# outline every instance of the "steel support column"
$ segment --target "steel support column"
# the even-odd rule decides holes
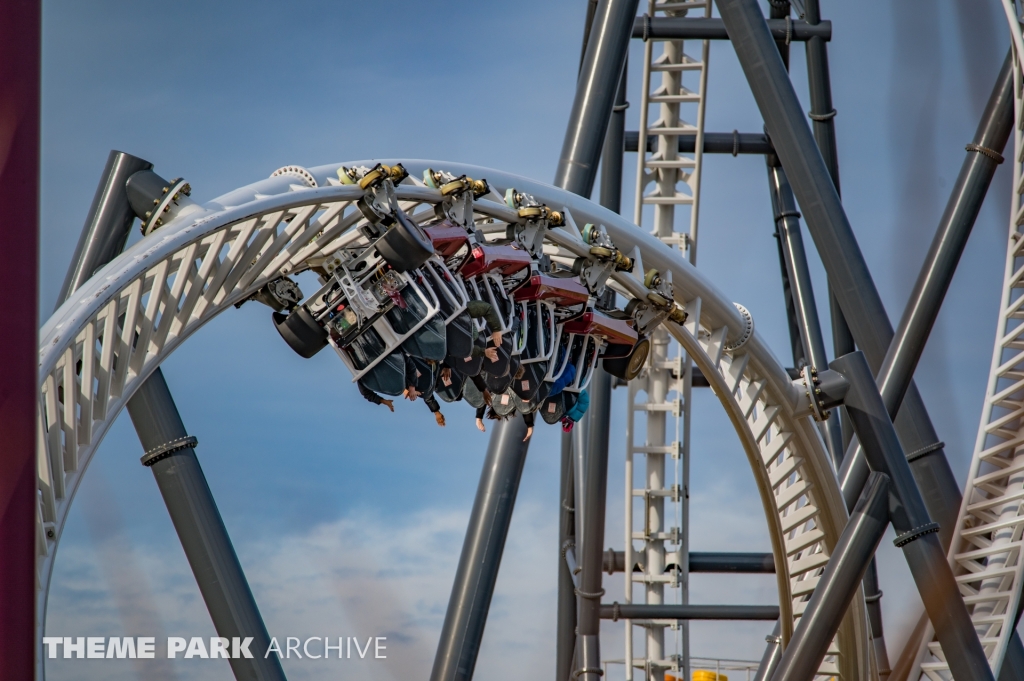
[[[513,418],[497,423],[491,437],[457,570],[431,674],[430,681],[467,681],[472,678],[498,573],[529,444],[523,441],[527,430],[524,420],[517,415]]]
[[[784,263],[795,310],[795,314],[805,358],[812,367],[824,368],[828,363],[806,256],[797,206],[786,173],[773,154],[767,157],[770,186],[778,239],[784,258]],[[837,469],[842,461],[843,448],[842,433],[837,419],[828,419],[823,424],[826,445]]]
[[[638,0],[600,0],[588,38],[585,54],[555,178],[553,185],[589,198],[595,181],[599,161],[623,66],[627,55],[631,26],[637,10]]]
[[[0,164],[0,245],[0,280],[5,296],[3,329],[0,333],[0,508],[0,669],[4,678],[13,681],[32,681],[37,651],[35,609],[36,557],[47,541],[37,524],[38,507],[36,450],[38,389],[38,323],[40,82],[41,4],[38,0],[0,3],[0,90],[3,94],[3,114],[0,118],[0,137],[4,143]]]
[[[967,154],[896,332],[890,343],[876,381],[890,417],[895,417],[903,400],[973,227],[1011,131],[1013,122],[1013,71],[1008,53]],[[844,464],[841,477],[848,504],[867,475],[868,467],[861,448],[851,445],[851,451]],[[955,507],[945,513],[954,521],[943,527],[943,545],[948,546],[959,506],[960,495],[958,486]],[[944,466],[937,456],[924,456],[929,467]],[[950,504],[953,498],[951,494],[948,499],[940,500]]]
[[[159,367],[129,401],[127,407],[144,451],[143,463],[151,468],[218,635],[230,639],[252,637],[253,650],[266,650],[269,645],[269,636],[194,450],[195,440],[189,437]],[[127,199],[126,182],[136,172],[153,168],[151,163],[123,152],[111,151],[62,290],[61,302],[123,250],[135,217]],[[233,674],[240,681],[284,681],[285,677],[277,656],[230,659]]]
[[[883,473],[874,472],[870,477],[844,530],[831,554],[825,569],[773,676],[777,679],[801,680],[814,678],[824,659],[851,602],[856,594],[868,566],[889,524],[889,480]]]
[[[603,149],[608,146],[607,133],[617,96],[624,86],[621,81],[628,50],[631,26],[639,0],[600,0],[591,13],[589,5],[584,39],[583,57],[577,82],[577,87],[555,178],[554,185],[585,197],[591,195]],[[577,607],[574,587],[563,558],[559,561],[558,598],[558,627],[556,635],[556,681],[567,681],[572,674],[573,654],[576,639]],[[561,482],[563,511],[560,526],[560,552],[563,557],[575,525],[573,516],[566,517],[565,504],[573,489],[580,481],[574,480],[570,437],[562,436],[562,478]],[[621,192],[621,151],[619,163],[619,192]],[[597,566],[599,577],[600,557]],[[604,507],[604,498],[599,504]]]
[[[595,371],[589,387],[590,405],[588,412],[578,426],[585,442],[584,456],[586,473],[581,484],[576,485],[585,493],[578,503],[578,509],[585,509],[584,534],[578,534],[577,556],[580,566],[580,587],[577,591],[577,631],[580,677],[596,678],[601,669],[599,641],[600,627],[600,597],[602,593],[602,569],[607,489],[610,415],[612,395],[612,377],[599,366]],[[601,164],[601,205],[618,213],[621,206],[626,73],[623,67],[604,145]],[[599,302],[604,307],[614,307],[615,292],[608,290]],[[584,517],[578,514],[577,523]]]
[[[805,122],[799,102],[779,57],[756,2],[752,0],[718,0],[718,6],[778,154],[790,178],[834,291],[855,338],[873,368],[881,368],[893,332],[828,170]],[[920,481],[928,509],[944,528],[953,527],[959,504],[959,489],[946,461],[920,395],[911,382],[897,424],[902,444],[911,453],[932,451],[915,459],[913,471]],[[935,542],[940,563],[947,569],[944,553],[936,538],[912,542],[921,546]],[[976,661],[967,662],[958,660],[957,664],[972,667]],[[957,597],[955,582],[948,585]],[[920,553],[921,549],[914,547],[908,554]]]
[[[939,527],[931,518],[863,353],[855,352],[833,361],[829,367],[850,382],[844,402],[872,470],[886,474],[891,481],[890,519],[898,534],[895,544],[902,549],[924,605],[933,623],[937,636],[954,677],[961,681],[992,681],[993,675],[937,534]]]
[[[772,678],[781,660],[782,652],[781,645],[780,624],[777,622],[772,634],[766,637],[766,641],[767,645],[761,659],[757,670],[752,681],[771,681]]]
[[[577,611],[574,580],[565,559],[566,551],[575,550],[576,543],[575,530],[575,491],[571,439],[562,436],[561,445],[559,543],[557,609],[556,642],[556,681],[569,681],[572,672],[576,639]]]
[[[246,579],[194,449],[195,440],[189,437],[159,367],[128,402],[127,408],[144,450],[143,464],[151,468],[218,635],[227,639],[252,637],[253,658],[230,658],[229,662],[236,679],[250,681],[285,681],[284,673],[277,655],[263,656],[270,646],[270,638]]]
[[[74,254],[57,302],[58,307],[97,271],[122,252],[130,233],[131,227],[136,217],[128,201],[125,187],[129,177],[140,170],[152,170],[153,164],[145,160],[123,152],[112,150],[109,155]]]

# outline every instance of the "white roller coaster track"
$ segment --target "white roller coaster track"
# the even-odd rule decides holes
[[[41,328],[39,361],[38,552],[37,642],[41,640],[54,557],[75,494],[99,443],[132,394],[172,351],[201,326],[279,276],[304,270],[309,259],[331,253],[345,242],[360,216],[353,203],[362,194],[358,187],[336,184],[337,164],[308,170],[317,188],[307,178],[285,174],[244,187],[206,204],[201,211],[177,218],[137,243],[91,278]],[[743,315],[675,251],[621,217],[576,195],[494,170],[442,162],[402,161],[415,178],[428,166],[487,180],[501,193],[511,185],[566,213],[568,226],[548,231],[549,248],[584,256],[588,251],[574,225],[602,224],[619,249],[642,259],[634,274],[616,273],[614,286],[627,295],[647,296],[640,279],[645,266],[672,275],[676,299],[691,315],[685,328],[670,323],[670,331],[708,379],[731,420],[747,454],[762,501],[775,558],[783,637],[786,642],[849,516],[802,389],[797,388]],[[863,597],[857,596],[838,634],[838,667],[843,679],[868,679],[870,646]],[[440,202],[439,192],[408,181],[397,188],[397,195],[415,218],[433,214],[412,207]],[[478,218],[508,222],[519,219],[494,193],[474,203]],[[39,679],[45,678],[40,646]]]
[[[949,560],[994,674],[998,677],[1015,622],[1024,574],[1022,551],[1024,543],[1024,332],[1024,238],[1021,200],[1024,156],[1022,59],[1024,40],[1014,4],[1004,0],[1014,53],[1014,147],[1012,160],[1014,175],[1006,259],[993,356],[977,439],[956,527],[949,551]],[[949,681],[953,677],[932,629],[928,631],[917,657],[920,670],[910,678],[924,676],[933,681]]]

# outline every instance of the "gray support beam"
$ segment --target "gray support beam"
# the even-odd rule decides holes
[[[707,153],[740,155],[760,155],[773,153],[773,148],[769,139],[764,133],[741,133],[734,131],[730,133],[704,133],[703,152]],[[694,153],[696,146],[696,134],[679,134],[678,139],[678,152],[683,153]],[[638,152],[639,140],[639,131],[626,131],[624,139],[626,152]],[[657,139],[652,136],[647,139],[647,152],[654,152]]]
[[[230,639],[252,637],[252,651],[266,650],[269,645],[269,636],[195,453],[194,438],[189,438],[159,367],[129,401],[127,407],[146,455],[142,461],[151,468],[218,635]],[[122,152],[111,151],[61,294],[60,303],[100,268],[119,254],[124,247],[135,217],[128,201],[126,183],[134,172],[151,170],[151,163]],[[253,658],[230,659],[232,670],[238,681],[285,681],[278,656],[263,657],[255,653]]]
[[[827,366],[828,361],[821,329],[799,220],[800,216],[786,173],[775,156],[767,156],[770,188],[779,245],[784,256],[784,264],[792,297],[804,355],[812,367],[821,368]],[[824,422],[825,441],[837,470],[841,463],[843,452],[843,441],[838,419],[829,419]]]
[[[775,574],[775,567],[773,553],[708,552],[688,552],[689,572],[696,573]],[[610,575],[625,570],[625,552],[608,549],[603,553],[602,569]],[[676,569],[670,565],[665,569]],[[634,564],[634,572],[638,571]]]
[[[627,56],[630,28],[638,6],[638,0],[599,0],[591,16],[589,9],[584,39],[583,57],[572,108],[555,176],[554,185],[585,197],[590,197],[603,151]],[[564,560],[559,560],[558,627],[556,634],[556,681],[567,681],[573,672],[572,648],[575,644],[577,615],[575,593]],[[563,502],[578,481],[574,481],[571,438],[562,435],[562,478]],[[571,537],[567,534],[574,531],[574,522],[563,515],[561,524],[560,549],[563,556]]]
[[[636,14],[638,0],[600,0],[589,35],[585,54],[555,178],[554,185],[585,197],[589,197],[595,181],[601,153],[629,43],[629,29]]]
[[[136,216],[128,202],[125,187],[128,178],[137,171],[152,169],[152,163],[126,153],[112,150],[108,157],[101,181],[98,186],[63,286],[58,297],[58,307],[63,302],[98,270],[122,252]]]
[[[845,528],[830,556],[829,560],[774,675],[774,679],[813,679],[821,665],[851,602],[856,594],[866,570],[888,526],[889,520],[889,482],[886,475],[876,472],[871,475]]]
[[[194,449],[196,440],[188,435],[159,367],[128,402],[127,409],[146,453],[141,460],[153,473],[218,635],[227,639],[251,637],[252,659],[241,656],[228,660],[236,679],[258,681],[285,680],[278,655],[262,656],[270,644],[270,638],[248,584]]]
[[[713,605],[691,604],[647,604],[617,603],[600,605],[601,618],[614,620],[623,619],[641,620],[648,619],[701,620],[778,620],[780,608],[776,605]]]
[[[836,296],[857,343],[874,369],[880,368],[893,335],[892,328],[843,208],[830,173],[803,117],[802,109],[757,4],[754,0],[718,0],[718,7],[733,39],[733,45],[759,107],[776,150],[788,174]],[[920,482],[929,510],[943,527],[952,527],[957,513],[959,490],[939,447],[938,448],[914,461],[914,472]],[[897,422],[901,441],[908,452],[922,451],[936,444],[938,439],[916,387],[911,384]],[[945,464],[933,467],[926,457]]]
[[[472,678],[499,569],[529,444],[523,441],[527,426],[520,415],[498,422],[491,437],[460,558],[431,674],[430,681],[467,681]]]
[[[863,353],[855,352],[833,361],[829,367],[849,381],[849,389],[845,397],[845,405],[872,470],[886,474],[891,480],[890,518],[898,534],[894,543],[902,549],[953,676],[960,681],[991,681],[993,676],[984,651],[967,610],[937,534],[939,527],[931,518]],[[822,376],[822,389],[827,382]]]
[[[675,17],[652,17],[646,15],[634,19],[632,37],[647,40],[728,40],[729,36],[724,22],[717,18]],[[767,22],[773,37],[781,41],[800,42],[816,39],[822,41],[830,41],[832,33],[831,21],[820,21],[814,24],[799,20],[787,22],[783,19],[772,19]]]
[[[609,435],[613,377],[598,366],[589,386],[590,408],[578,427],[582,436],[575,441],[585,441],[585,475],[581,486],[585,495],[577,508],[585,512],[585,522],[579,522],[584,517],[578,514],[576,518],[585,531],[579,536],[580,587],[577,591],[577,648],[579,661],[578,678],[596,679],[601,674],[600,641],[600,598],[602,594],[602,565],[607,493]],[[621,209],[621,197],[626,94],[626,70],[623,66],[604,144],[601,165],[601,205],[617,212]],[[609,288],[599,300],[600,307],[614,307],[615,294]]]
[[[766,637],[766,641],[767,645],[752,681],[771,681],[781,659],[782,654],[781,643],[780,626],[777,622],[772,634]]]
[[[896,332],[890,343],[876,380],[890,416],[895,416],[911,383],[913,375],[971,232],[1011,131],[1013,122],[1013,68],[1008,53],[967,154]],[[868,468],[862,450],[854,445],[842,469],[842,480],[849,504],[850,497],[866,477]],[[957,487],[956,494],[942,500],[954,507],[940,522],[944,525],[943,544],[947,546],[955,524],[960,495]],[[933,456],[924,456],[929,468],[942,467],[945,462]],[[932,473],[932,477],[945,476],[942,471]]]
[[[600,619],[599,609],[600,597],[603,592],[602,581],[603,553],[607,493],[609,429],[611,406],[611,389],[612,377],[602,369],[597,368],[588,389],[590,396],[590,406],[585,417],[576,427],[582,431],[576,442],[585,440],[583,456],[586,460],[582,487],[584,495],[582,503],[577,502],[577,510],[586,514],[576,552],[580,567],[580,587],[576,595],[578,641],[583,652],[580,666],[582,670],[597,670],[580,673],[579,678],[589,677],[595,679],[601,668],[599,649]],[[577,515],[577,524],[584,517]]]
[[[563,436],[561,443],[560,507],[557,611],[556,640],[556,681],[569,681],[572,672],[576,638],[577,607],[573,577],[565,559],[566,552],[575,549],[575,496],[571,440]]]
[[[828,169],[837,193],[841,195],[835,127],[835,111],[832,102],[827,46],[821,37],[812,37],[805,44],[810,100],[811,105],[809,115],[812,121],[814,136],[824,162]],[[855,350],[853,335],[829,284],[829,300],[832,328],[834,357],[839,357]],[[804,17],[808,24],[815,25],[821,23],[820,12],[818,0],[804,0]],[[840,408],[840,412],[845,448],[852,437],[852,429],[844,410]]]

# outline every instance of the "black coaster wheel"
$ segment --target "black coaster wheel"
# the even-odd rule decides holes
[[[401,210],[396,210],[396,221],[374,244],[377,251],[391,267],[400,272],[413,270],[423,265],[434,254],[434,247],[426,233]]]
[[[304,358],[311,358],[327,345],[328,337],[327,331],[320,326],[304,306],[300,306],[290,314],[286,315],[281,312],[273,312],[272,317],[276,329],[289,346],[298,354]]]
[[[642,370],[650,353],[651,343],[647,337],[640,337],[629,354],[621,357],[604,357],[603,362],[603,367],[610,374],[626,381],[632,380],[638,376]]]

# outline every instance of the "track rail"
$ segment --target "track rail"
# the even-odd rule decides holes
[[[172,351],[205,323],[281,275],[301,272],[311,259],[329,254],[349,240],[361,216],[353,203],[362,193],[357,187],[333,184],[338,164],[308,170],[318,186],[286,174],[243,187],[174,220],[142,240],[96,274],[47,321],[40,333],[39,376],[38,634],[41,641],[54,558],[74,495],[101,440],[132,394]],[[614,213],[575,195],[516,176],[484,168],[441,162],[402,161],[415,178],[428,166],[487,180],[498,191],[474,203],[477,220],[514,221],[515,215],[498,196],[511,185],[566,213],[567,226],[549,230],[547,250],[566,256],[588,253],[576,226],[589,222],[604,226],[618,248],[640,259],[634,274],[616,273],[614,286],[628,296],[646,296],[642,273],[651,266],[673,278],[676,299],[691,315],[685,327],[666,325],[704,374],[731,419],[750,462],[764,508],[775,560],[784,643],[788,639],[848,518],[834,474],[803,395],[753,329],[751,321],[675,251]],[[869,678],[869,642],[863,598],[855,598],[826,663],[845,679]],[[439,192],[408,181],[397,188],[397,196],[414,219],[433,216],[426,207],[441,200]],[[364,160],[345,165],[374,164]]]

